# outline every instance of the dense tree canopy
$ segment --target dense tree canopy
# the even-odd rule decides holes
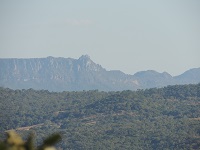
[[[200,145],[200,84],[196,85],[181,85],[169,86],[157,89],[156,88],[144,90],[133,91],[105,92],[95,90],[91,91],[73,92],[63,92],[59,93],[43,90],[37,91],[32,89],[26,90],[15,90],[0,88],[0,139],[4,138],[3,133],[8,130],[14,129],[25,138],[32,131],[36,136],[38,145],[43,138],[52,133],[57,132],[61,134],[63,138],[62,142],[57,146],[64,149],[146,149],[150,150],[157,149],[199,149]]]

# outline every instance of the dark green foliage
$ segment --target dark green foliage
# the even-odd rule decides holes
[[[164,88],[133,91],[111,92],[100,92],[96,90],[92,91],[72,92],[61,92],[63,93],[49,92],[44,90],[36,91],[32,89],[26,90],[13,90],[0,88],[0,139],[4,139],[3,134],[6,130],[15,129],[25,138],[30,131],[36,135],[37,145],[47,145],[52,140],[51,136],[47,141],[44,140],[47,135],[57,132],[61,133],[63,140],[56,146],[65,149],[143,149],[153,150],[168,149],[178,150],[183,149],[199,149],[200,143],[200,84],[195,85],[181,85],[169,86]],[[31,142],[31,136],[27,141]]]
[[[42,150],[46,148],[46,147],[50,147],[57,143],[61,140],[61,138],[60,134],[53,134],[47,138],[42,142],[44,143],[40,146],[39,150]]]
[[[34,150],[35,149],[34,142],[34,138],[33,134],[30,134],[25,144],[26,149],[29,150]]]

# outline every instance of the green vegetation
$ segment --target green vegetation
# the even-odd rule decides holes
[[[15,90],[0,88],[0,141],[5,138],[4,133],[8,130],[13,129],[25,139],[31,131],[36,137],[37,145],[41,145],[46,136],[56,132],[61,134],[63,140],[55,146],[61,149],[135,149],[140,150],[171,149],[175,150],[186,149],[200,149],[200,84],[196,85],[179,85],[164,87],[164,88],[133,91],[109,92],[102,92],[95,90],[91,91],[73,92],[63,92],[59,93],[43,90],[37,91],[32,89],[26,90]]]

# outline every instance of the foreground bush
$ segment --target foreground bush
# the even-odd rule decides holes
[[[28,137],[27,141],[23,141],[23,139],[14,131],[10,131],[8,132],[7,133],[7,137],[5,141],[1,142],[0,143],[0,150],[56,150],[56,148],[52,145],[54,145],[61,140],[61,136],[58,134],[54,134],[46,138],[43,142],[43,144],[37,147],[34,144],[34,138],[32,134]]]

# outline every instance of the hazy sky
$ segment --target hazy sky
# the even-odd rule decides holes
[[[84,54],[88,54],[92,60],[108,70],[120,70],[129,74],[133,74],[138,71],[145,70],[155,70],[159,72],[166,71],[173,75],[178,75],[190,68],[200,67],[200,0],[108,0],[17,0],[0,0],[0,58],[18,58],[45,57],[49,56],[78,58]]]

